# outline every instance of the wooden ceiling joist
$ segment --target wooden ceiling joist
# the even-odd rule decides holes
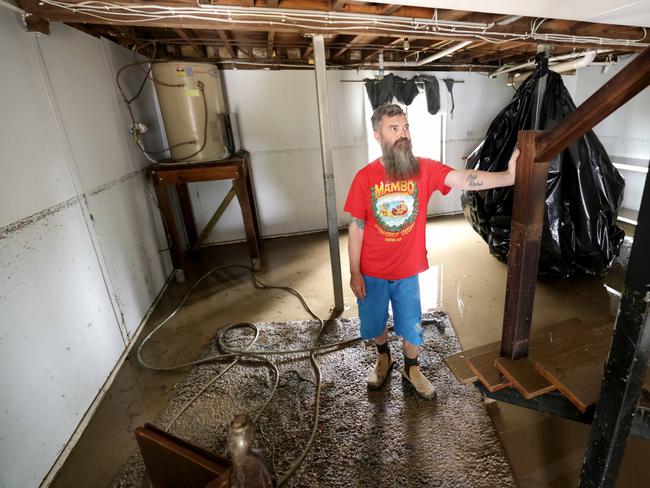
[[[381,15],[385,15],[389,16],[394,14],[404,6],[400,5],[387,5],[381,13]]]
[[[365,41],[369,43],[374,41],[378,36],[372,36],[358,35],[348,42],[345,46],[335,53],[332,57],[333,60],[338,58],[341,56],[352,47]]]
[[[208,53],[204,51],[198,46],[194,42],[194,35],[190,36],[186,31],[182,29],[174,28],[174,32],[189,45],[198,58],[204,58]]]
[[[363,60],[364,63],[368,62],[372,60],[385,50],[390,48],[403,42],[403,38],[398,38],[381,48],[375,50],[365,57]]]
[[[218,30],[217,33],[219,37],[225,44],[231,59],[237,59],[237,56],[235,51],[230,40],[230,37],[227,32],[228,31]]]
[[[109,20],[110,12],[100,17],[84,13],[79,9],[57,7],[37,0],[20,0],[22,6],[29,14],[31,29],[37,29],[34,19],[39,19],[39,25],[54,21],[65,22],[93,35],[106,37],[124,46],[150,56],[156,52],[154,45],[158,46],[158,57],[173,56],[185,59],[213,59],[222,58],[260,60],[266,55],[266,59],[287,60],[306,65],[314,54],[308,34],[324,34],[327,59],[338,66],[353,68],[376,60],[382,51],[388,61],[414,60],[429,55],[454,43],[467,40],[473,42],[446,59],[443,64],[462,67],[468,64],[497,66],[531,59],[540,43],[550,44],[553,54],[602,48],[611,49],[609,55],[626,54],[642,51],[644,44],[633,44],[644,37],[643,28],[554,19],[543,20],[502,14],[407,6],[358,0],[197,0],[203,3],[223,7],[257,7],[242,23],[236,16],[174,16],[144,17],[136,15],[136,10],[124,11]],[[383,19],[400,18],[484,23],[486,29],[458,36],[456,32],[446,33],[442,30],[413,29],[413,33],[395,26],[395,31],[387,32],[382,24],[366,23],[350,23],[337,31],[337,21],[317,23],[291,16],[274,18],[258,12],[257,8],[303,11],[332,12],[373,15]],[[196,0],[148,0],[146,4],[164,7],[196,7]],[[140,4],[142,0],[109,0],[112,4],[130,7]],[[532,31],[540,35],[563,35],[550,40],[531,38]],[[620,40],[620,45],[607,45],[600,38]],[[410,45],[407,50],[403,49],[406,37]],[[572,36],[582,36],[576,41]]]
[[[267,56],[268,58],[272,58],[274,49],[275,33],[274,31],[270,31],[268,32],[267,45]]]

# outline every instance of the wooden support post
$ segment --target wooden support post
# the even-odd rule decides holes
[[[518,142],[521,153],[518,159],[514,195],[508,263],[508,271],[501,348],[501,355],[516,360],[527,356],[539,259],[545,200],[547,186],[548,162],[535,162],[536,142],[543,132],[531,131],[520,131]]]
[[[639,215],[639,223],[635,231],[634,241],[627,270],[624,289],[613,335],[611,347],[605,368],[600,396],[596,409],[579,483],[580,488],[596,488],[614,487],[643,383],[650,354],[650,267],[647,261],[647,253],[650,248],[650,181],[646,179]]]

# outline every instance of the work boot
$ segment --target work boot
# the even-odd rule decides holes
[[[426,399],[433,400],[437,395],[435,387],[432,384],[422,373],[417,365],[409,367],[409,375],[403,367],[402,372],[403,377],[409,381],[420,395]]]
[[[368,389],[377,389],[381,388],[386,380],[391,369],[394,363],[389,353],[379,353],[377,359],[375,367],[370,373],[368,377]]]

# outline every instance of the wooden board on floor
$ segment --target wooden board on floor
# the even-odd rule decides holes
[[[548,381],[556,386],[559,391],[577,407],[580,411],[585,412],[588,408],[596,403],[599,397],[604,367],[611,344],[611,328],[605,326],[604,329],[609,331],[609,335],[597,334],[598,339],[586,342],[579,337],[574,341],[579,344],[572,348],[567,347],[557,353],[549,354],[533,360],[536,370]]]
[[[517,387],[508,376],[504,376],[495,363],[500,357],[500,350],[496,349],[467,359],[467,364],[470,369],[489,391],[494,392],[511,385]],[[531,351],[537,349],[560,342],[566,342],[567,338],[580,337],[587,333],[594,328],[598,328],[597,324],[588,324],[577,321],[568,326],[566,322],[557,327],[549,327],[530,337],[529,346]],[[550,388],[547,380],[533,380],[538,373],[534,373],[521,380],[528,386],[521,389],[522,394],[530,395],[541,394]],[[519,372],[526,372],[525,367]]]
[[[485,345],[459,352],[444,358],[444,362],[460,383],[467,384],[472,384],[477,379],[475,373],[470,370],[466,360],[470,358],[486,352],[497,350],[500,348],[500,342],[494,342]]]
[[[496,359],[495,366],[506,379],[527,399],[531,399],[557,389],[554,385],[548,381],[538,373],[529,357],[526,357],[513,362],[510,358],[500,357]]]
[[[495,366],[495,362],[500,356],[500,349],[497,348],[467,359],[467,365],[472,372],[490,392],[494,392],[510,386],[508,379],[501,375],[500,371]]]
[[[534,362],[543,358],[551,356],[555,356],[589,343],[598,342],[604,339],[611,341],[613,330],[613,323],[599,325],[599,326],[577,331],[577,333],[565,334],[555,334],[552,340],[532,346],[529,351],[529,358]]]
[[[575,347],[583,342],[589,342],[602,335],[611,335],[611,326],[609,333],[606,327],[598,331],[594,331],[606,326],[597,326],[595,322],[591,327],[587,323],[580,326],[575,326],[569,329],[565,328],[531,339],[530,343],[529,356],[518,361],[512,361],[508,358],[497,358],[495,365],[501,374],[527,399],[531,399],[556,389],[556,386],[543,377],[536,369],[533,360],[546,354],[557,354],[568,347]]]
[[[467,360],[473,357],[492,351],[500,351],[501,341],[497,341],[473,348],[465,350],[451,355],[444,358],[445,363],[460,383],[467,384],[472,384],[477,378],[476,374],[468,367]],[[531,331],[531,338],[557,330],[562,330],[567,329],[572,330],[578,328],[595,326],[592,324],[586,324],[580,320],[574,318],[546,325]],[[499,357],[498,353],[495,357]]]

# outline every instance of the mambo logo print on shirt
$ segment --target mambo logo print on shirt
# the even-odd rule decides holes
[[[396,242],[413,230],[415,220],[418,213],[418,191],[417,184],[413,179],[393,182],[382,182],[374,185],[370,188],[372,209],[377,222],[376,226],[387,242]]]

